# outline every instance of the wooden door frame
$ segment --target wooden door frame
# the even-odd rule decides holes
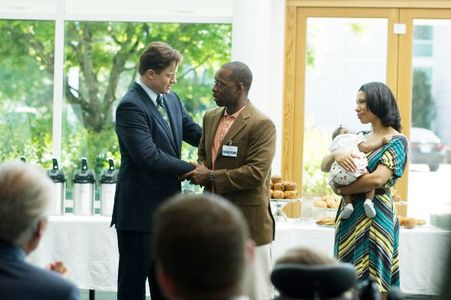
[[[334,8],[341,7],[364,8],[411,8],[415,9],[422,8],[451,8],[451,2],[448,0],[379,0],[286,0],[286,6],[289,7],[329,7]]]
[[[349,9],[359,9],[353,17],[364,17],[363,12],[367,9],[381,8],[386,9],[395,9],[391,13],[393,19],[389,19],[387,62],[387,83],[393,91],[399,104],[404,132],[409,137],[411,122],[411,108],[412,78],[402,74],[412,74],[412,18],[446,18],[450,16],[451,1],[445,0],[432,0],[428,1],[416,0],[286,0],[285,35],[284,87],[283,106],[282,157],[282,167],[281,172],[283,177],[296,181],[302,194],[303,147],[304,117],[305,71],[306,24],[305,20],[307,12],[316,11],[319,16],[322,11],[348,8]],[[408,181],[408,164],[407,170],[396,186],[402,199],[407,199]],[[394,22],[406,24],[406,35],[393,35],[392,30]]]
[[[450,8],[434,9],[402,9],[400,12],[400,23],[406,24],[406,34],[400,36],[399,45],[399,52],[403,54],[399,58],[398,65],[399,70],[398,91],[397,95],[399,99],[400,105],[408,109],[403,109],[401,117],[402,117],[404,126],[403,133],[410,137],[411,116],[412,108],[411,97],[412,99],[412,76],[404,76],[404,74],[413,74],[412,58],[413,56],[413,19],[446,19],[451,20],[451,6]]]
[[[283,117],[282,170],[282,177],[287,178],[296,182],[298,186],[302,187],[303,153],[304,114],[305,92],[305,70],[306,40],[306,22],[308,17],[332,17],[355,18],[386,18],[388,21],[388,28],[392,28],[398,17],[398,10],[390,8],[309,8],[287,7],[287,17],[285,53],[285,73]],[[396,95],[397,90],[397,65],[393,63],[397,61],[398,45],[396,34],[388,33],[387,38],[387,67],[386,74],[387,82]],[[300,187],[301,197],[302,195],[302,189]]]

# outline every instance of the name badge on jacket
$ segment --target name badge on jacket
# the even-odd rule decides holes
[[[222,156],[227,157],[237,157],[238,153],[238,147],[236,146],[227,145],[223,145],[222,150]]]

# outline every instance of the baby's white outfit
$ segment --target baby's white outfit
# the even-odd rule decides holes
[[[359,151],[358,144],[365,141],[365,139],[362,135],[358,134],[342,134],[335,137],[331,144],[329,148],[330,152],[340,149],[348,150],[348,151],[359,154],[360,157],[353,158],[358,170],[353,172],[351,171],[347,171],[336,162],[334,161],[331,167],[329,178],[329,185],[347,185],[352,183],[359,177],[367,172],[366,168],[368,164],[368,161],[364,153]]]
[[[347,185],[352,183],[359,177],[367,172],[368,160],[363,152],[359,151],[358,146],[361,142],[365,141],[365,138],[359,134],[343,134],[335,137],[329,148],[330,152],[340,149],[344,149],[359,155],[359,157],[355,157],[354,161],[357,167],[356,172],[348,171],[341,167],[338,163],[334,161],[331,167],[329,179],[329,183],[331,186],[340,185]],[[373,218],[376,214],[375,208],[371,199],[365,199],[364,206],[365,213],[369,218]],[[340,217],[343,219],[348,219],[354,210],[352,203],[347,203],[342,212]]]

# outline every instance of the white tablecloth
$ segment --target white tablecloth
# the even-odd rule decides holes
[[[79,288],[106,291],[117,291],[117,285],[118,253],[116,231],[114,227],[109,227],[111,217],[95,216],[76,216],[67,215],[63,216],[54,216],[50,217],[46,230],[38,248],[28,256],[28,261],[43,267],[50,262],[57,260],[62,260],[70,271],[69,277]]]
[[[116,230],[109,227],[110,217],[95,216],[87,217],[65,215],[67,216],[50,217],[46,231],[39,247],[29,256],[28,260],[33,263],[42,266],[54,260],[62,260],[70,270],[69,278],[75,282],[81,289],[92,289],[106,291],[116,291],[118,257]],[[400,256],[401,288],[405,293],[412,294],[432,295],[438,293],[442,276],[443,265],[447,257],[447,249],[451,236],[451,232],[428,226],[418,228],[401,230],[400,245]],[[302,245],[316,248],[332,256],[334,229],[330,228],[320,227],[314,224],[309,225],[292,222],[278,222],[276,226],[276,237],[272,251],[274,260],[278,258],[289,248]]]
[[[401,289],[404,293],[410,294],[427,295],[434,295],[440,293],[441,278],[443,277],[444,265],[448,256],[447,252],[451,236],[451,232],[443,230],[430,226],[424,226],[411,229],[406,229],[402,228],[400,234],[400,267]],[[276,240],[273,246],[273,256],[275,259],[283,254],[287,249],[301,245],[312,247],[332,256],[333,254],[334,230],[333,228],[320,227],[315,224],[307,225],[302,225],[297,223],[277,222]]]

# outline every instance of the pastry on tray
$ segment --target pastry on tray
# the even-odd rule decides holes
[[[333,226],[335,225],[335,221],[334,218],[321,218],[316,221],[316,224],[323,226]]]
[[[276,183],[280,183],[282,181],[282,177],[277,175],[275,175],[271,177],[271,181],[273,184]]]
[[[275,199],[283,199],[284,197],[284,191],[278,190],[274,190],[272,193],[272,198]]]
[[[298,195],[298,191],[296,190],[289,190],[284,192],[284,198],[287,199],[296,199]]]
[[[405,217],[399,217],[399,220],[400,224],[402,227],[410,229],[415,227],[417,224],[417,220],[415,218]]]

